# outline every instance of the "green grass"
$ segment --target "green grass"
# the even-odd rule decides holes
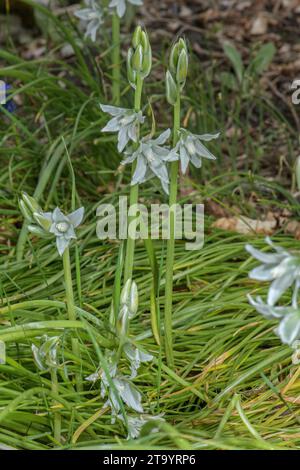
[[[152,335],[149,306],[151,272],[144,244],[137,243],[134,272],[140,295],[139,315],[132,322],[131,331],[141,345],[155,356],[150,366],[141,367],[137,383],[142,392],[146,412],[150,414],[162,413],[165,421],[153,435],[148,431],[135,441],[126,441],[126,428],[118,421],[112,425],[109,413],[100,411],[104,403],[100,396],[99,382],[93,386],[86,382],[83,391],[78,393],[75,388],[75,374],[84,378],[94,372],[101,363],[102,354],[115,340],[109,329],[109,314],[118,256],[119,242],[98,241],[95,234],[95,211],[98,202],[116,202],[118,196],[129,193],[129,171],[117,170],[120,159],[115,150],[114,138],[99,133],[105,119],[99,110],[98,101],[108,102],[111,76],[108,52],[102,44],[94,50],[76,48],[76,58],[66,61],[60,60],[58,44],[72,39],[74,32],[69,24],[50,18],[60,35],[46,57],[30,62],[21,59],[12,46],[0,52],[0,77],[14,83],[23,103],[15,114],[6,114],[0,122],[0,153],[1,163],[0,186],[0,295],[0,340],[5,339],[7,347],[7,363],[0,366],[0,444],[20,449],[43,449],[60,447],[53,439],[53,415],[58,410],[62,415],[63,448],[191,449],[298,449],[300,445],[299,422],[299,367],[292,365],[290,348],[282,345],[273,332],[274,324],[257,315],[246,299],[247,292],[266,294],[266,287],[248,279],[247,273],[253,265],[243,247],[250,238],[212,229],[213,218],[206,217],[205,247],[199,252],[185,251],[183,242],[177,242],[175,251],[173,324],[175,368],[167,368],[163,348],[158,347]],[[224,90],[217,80],[217,63],[204,70],[196,62],[187,85],[183,106],[184,115],[190,116],[190,126],[196,131],[223,130],[223,138],[213,149],[219,158],[215,167],[205,165],[202,172],[193,174],[189,183],[194,192],[181,200],[202,201],[208,197],[222,204],[241,208],[245,215],[255,217],[258,209],[285,207],[298,214],[299,210],[288,185],[277,179],[265,179],[262,172],[270,155],[274,158],[279,130],[290,151],[286,158],[292,168],[295,134],[292,124],[281,109],[263,91],[241,101]],[[26,243],[23,260],[16,261],[17,242],[23,223],[16,201],[22,189],[36,194],[43,206],[51,208],[58,204],[68,210],[71,203],[71,178],[62,136],[68,148],[76,176],[77,201],[86,206],[87,213],[79,240],[81,296],[75,281],[75,261],[73,249],[72,262],[78,319],[75,324],[67,321],[61,261],[54,249],[50,250],[44,241],[31,239]],[[52,396],[50,375],[40,373],[33,360],[30,344],[46,332],[64,335],[63,366],[59,368],[59,397]],[[162,85],[148,80],[145,89],[154,96],[151,101],[161,126],[168,125],[171,114],[165,104]],[[166,244],[159,241],[155,244],[160,265],[160,306],[163,313]],[[140,200],[164,198],[156,185],[141,187]],[[225,132],[230,122],[241,129],[243,139],[226,137]],[[71,333],[79,340],[80,357],[72,356]],[[287,248],[296,248],[292,238],[279,234],[280,243]],[[123,77],[122,105],[128,104],[130,92]],[[243,168],[236,166],[242,150],[248,155]],[[248,201],[252,191],[258,196],[258,205],[254,208]],[[252,242],[261,247],[264,241],[251,237]],[[53,408],[53,401],[59,401],[58,408]],[[162,67],[157,59],[154,67]]]

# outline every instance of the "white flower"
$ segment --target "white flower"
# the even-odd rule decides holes
[[[106,125],[102,130],[102,132],[118,132],[118,151],[122,152],[130,140],[136,143],[138,139],[138,134],[139,124],[143,123],[145,119],[141,111],[137,112],[131,109],[122,108],[113,106],[99,104],[103,112],[108,113],[113,117]]]
[[[143,138],[140,142],[139,147],[135,150],[131,149],[125,152],[126,158],[121,162],[123,165],[137,161],[135,171],[131,183],[133,185],[142,183],[156,176],[159,178],[162,184],[164,191],[168,194],[169,177],[166,165],[166,159],[171,151],[163,146],[170,136],[170,129],[168,129],[155,139]]]
[[[255,307],[257,311],[267,318],[270,319],[280,319],[279,325],[276,329],[275,332],[280,338],[283,343],[292,346],[294,342],[300,338],[300,311],[298,307],[290,306],[279,306],[274,307],[264,303],[260,297],[257,297],[255,301],[249,294],[248,299],[251,305]]]
[[[71,213],[65,216],[58,207],[51,213],[43,213],[43,215],[47,217],[51,224],[49,232],[54,234],[56,237],[56,241],[57,249],[61,257],[70,242],[72,239],[77,239],[74,229],[78,227],[82,221],[84,214],[84,208],[82,207]]]
[[[215,160],[216,158],[203,144],[201,141],[209,141],[215,139],[219,137],[219,133],[213,134],[207,134],[199,135],[193,134],[185,129],[181,128],[179,132],[179,140],[174,149],[170,153],[167,161],[171,161],[180,160],[181,168],[183,174],[185,174],[190,161],[196,168],[200,168],[202,164],[202,158],[206,158],[211,160]]]
[[[294,302],[294,306],[297,304],[295,304],[300,281],[300,256],[298,255],[291,254],[280,247],[275,246],[267,236],[266,242],[275,249],[275,253],[265,253],[256,249],[250,245],[246,245],[246,250],[254,257],[262,263],[262,265],[254,269],[249,274],[249,278],[262,281],[273,281],[269,289],[267,301],[268,305],[273,306],[280,298],[284,293],[289,288],[295,283]]]
[[[164,422],[163,416],[162,414],[154,416],[143,414],[138,416],[128,416],[127,414],[128,434],[127,439],[135,439],[139,437],[141,433],[143,426],[150,422],[153,422],[153,426],[150,431],[151,435],[152,434],[158,431],[158,426],[154,425],[160,422]],[[125,421],[123,415],[118,415],[118,418],[124,423]]]
[[[85,4],[87,5],[87,8],[82,9],[75,12],[75,16],[81,20],[87,23],[86,31],[85,33],[85,37],[90,37],[93,42],[95,42],[97,33],[103,23],[103,11],[102,7],[97,0],[85,0]]]
[[[124,16],[126,9],[126,1],[127,1],[132,4],[137,6],[141,6],[143,4],[143,0],[111,0],[110,4],[109,2],[109,7],[112,8],[116,8],[117,13],[120,18]]]

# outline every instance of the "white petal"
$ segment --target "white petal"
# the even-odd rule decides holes
[[[295,278],[293,273],[288,273],[287,271],[287,273],[280,277],[274,280],[271,285],[269,290],[268,295],[267,303],[272,306],[277,302],[277,301],[283,294],[293,283]]]
[[[83,219],[84,215],[84,207],[80,207],[80,208],[69,214],[68,213],[68,217],[72,224],[74,228],[78,227],[81,223]]]

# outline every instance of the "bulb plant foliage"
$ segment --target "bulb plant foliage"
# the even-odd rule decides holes
[[[276,245],[267,237],[265,242],[274,249],[273,253],[268,253],[258,250],[250,245],[246,245],[246,250],[255,258],[263,264],[253,269],[249,274],[249,278],[261,281],[268,281],[272,283],[269,288],[266,302],[265,303],[259,295],[254,299],[249,293],[248,297],[249,301],[254,308],[267,319],[273,319],[279,321],[278,326],[275,331],[283,343],[292,346],[295,341],[300,339],[300,310],[298,302],[298,295],[300,284],[300,254],[296,253],[291,253],[281,247]],[[277,305],[282,297],[291,287],[293,292],[291,297],[291,301],[289,305]]]

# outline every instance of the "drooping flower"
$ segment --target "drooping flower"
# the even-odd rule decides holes
[[[90,37],[93,42],[97,41],[96,40],[97,33],[104,21],[103,18],[103,9],[98,0],[84,0],[87,7],[82,9],[75,12],[75,16],[84,22],[87,23],[86,28],[85,37]]]
[[[111,0],[109,4],[109,7],[112,8],[116,8],[117,13],[120,18],[122,18],[124,15],[126,11],[126,1],[127,1],[133,5],[140,6],[143,4],[143,0]]]
[[[249,273],[249,278],[262,281],[272,281],[270,288],[269,288],[267,301],[268,305],[273,306],[281,297],[293,284],[296,292],[298,291],[300,279],[300,255],[292,254],[280,247],[273,244],[271,240],[267,237],[265,242],[275,249],[275,253],[265,253],[256,249],[250,245],[246,245],[246,249],[251,255],[262,263],[262,265],[255,268]]]
[[[33,343],[31,347],[35,362],[37,366],[41,371],[45,371],[52,368],[56,368],[59,366],[58,359],[58,349],[60,341],[60,337],[57,336],[49,337],[45,334],[41,339],[41,344],[39,348]]]
[[[106,125],[102,130],[102,132],[118,132],[118,151],[122,152],[130,140],[136,143],[138,139],[138,132],[139,124],[143,123],[145,119],[141,111],[137,112],[131,109],[122,108],[113,106],[99,104],[103,112],[108,113],[113,117]]]
[[[267,318],[270,319],[280,319],[279,326],[275,330],[276,333],[280,338],[283,343],[292,346],[295,341],[300,339],[300,309],[295,306],[275,306],[269,305],[264,303],[260,297],[258,297],[254,300],[249,294],[248,299],[251,305],[255,307],[257,311]]]
[[[121,163],[124,165],[134,162],[136,159],[136,168],[131,183],[133,185],[142,183],[156,176],[160,179],[164,191],[168,194],[169,177],[166,165],[167,158],[171,150],[163,146],[170,136],[170,129],[168,129],[155,139],[147,138],[141,139],[139,146],[136,150],[130,149],[125,152],[126,158]]]
[[[179,132],[179,138],[178,142],[175,147],[169,155],[168,161],[180,160],[181,169],[183,174],[185,174],[188,167],[189,163],[192,163],[196,168],[200,168],[202,164],[202,158],[214,160],[217,158],[203,145],[202,141],[210,141],[219,137],[220,133],[212,134],[207,134],[197,135],[190,132],[185,129],[181,128]]]
[[[58,207],[50,214],[49,219],[52,223],[49,232],[54,234],[56,237],[56,245],[58,251],[61,257],[68,246],[71,240],[77,238],[74,229],[78,227],[83,220],[84,212],[84,208],[82,207],[67,215],[64,215]]]

